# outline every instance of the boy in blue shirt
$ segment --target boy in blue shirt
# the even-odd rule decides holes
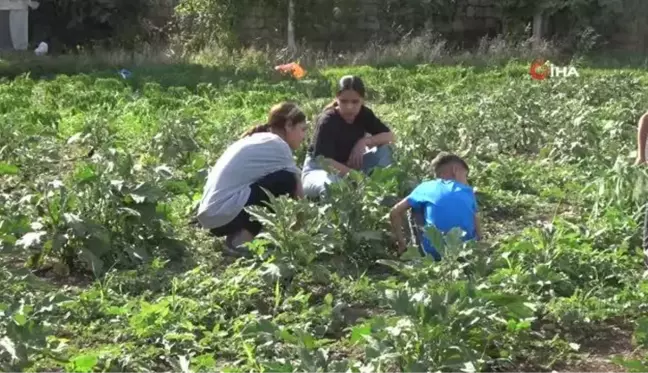
[[[435,226],[441,233],[446,234],[455,227],[459,228],[465,232],[464,241],[481,238],[481,230],[477,214],[477,205],[474,192],[467,180],[469,168],[465,161],[456,155],[443,152],[434,159],[432,165],[436,179],[423,182],[412,191],[409,196],[402,200],[392,208],[390,215],[392,230],[398,244],[399,255],[406,251],[406,243],[403,236],[402,227],[403,217],[410,207],[416,215],[423,216],[425,226]],[[441,256],[428,239],[426,234],[422,234],[422,242],[423,250],[437,261],[441,261]]]

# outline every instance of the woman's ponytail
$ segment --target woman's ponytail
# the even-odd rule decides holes
[[[263,124],[262,124],[254,126],[247,130],[242,136],[242,138],[252,135],[257,133],[268,132],[271,126],[267,123]]]
[[[286,125],[296,125],[306,121],[306,116],[296,104],[289,102],[283,102],[273,106],[270,111],[266,123],[254,126],[250,128],[241,135],[242,139],[257,133],[270,132],[280,133],[286,130]]]

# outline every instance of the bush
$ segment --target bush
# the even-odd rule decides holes
[[[30,18],[32,40],[37,44],[42,41],[47,41],[55,51],[63,51],[83,46],[81,47],[98,46],[109,48],[116,47],[130,49],[134,48],[143,42],[148,42],[160,36],[160,32],[156,32],[156,26],[148,17],[152,10],[160,6],[159,1],[151,0],[70,0],[66,1],[48,0],[42,0],[39,7],[31,13]]]

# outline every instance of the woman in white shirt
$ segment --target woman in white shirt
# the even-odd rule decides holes
[[[254,127],[246,132],[241,139],[228,147],[211,170],[204,188],[203,196],[198,211],[197,219],[204,228],[209,229],[212,234],[219,237],[226,236],[226,245],[229,250],[233,250],[243,244],[252,240],[263,228],[260,223],[252,220],[244,207],[254,205],[265,206],[269,198],[262,188],[267,190],[275,196],[288,195],[294,198],[303,198],[300,169],[296,166],[292,152],[298,148],[305,137],[306,125],[306,116],[295,103],[284,102],[273,106],[265,124]]]

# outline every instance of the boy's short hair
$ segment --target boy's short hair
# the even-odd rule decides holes
[[[447,165],[454,163],[458,163],[468,171],[469,171],[469,167],[467,163],[459,156],[455,154],[446,152],[440,152],[433,160],[431,164],[431,170],[435,176],[438,176],[442,169]]]

